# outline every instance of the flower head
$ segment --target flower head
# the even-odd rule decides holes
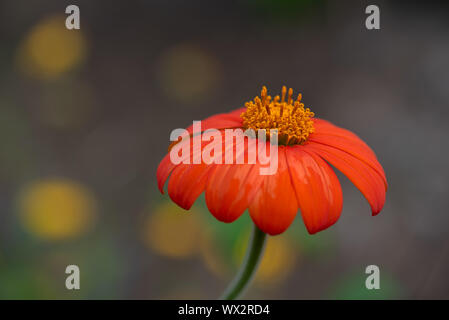
[[[261,92],[261,98],[257,97],[252,101],[245,103],[246,111],[242,113],[243,125],[244,129],[252,129],[256,131],[263,128],[270,136],[273,129],[277,129],[278,139],[280,144],[288,145],[301,144],[305,142],[310,134],[314,132],[313,119],[314,113],[308,108],[304,109],[304,105],[301,101],[302,96],[300,93],[294,103],[292,98],[293,90],[289,88],[287,100],[285,98],[287,91],[285,85],[282,89],[282,98],[276,96],[272,101],[271,96],[267,95],[267,90],[264,85]]]
[[[211,163],[202,161],[198,162],[172,163],[169,153],[161,162],[157,171],[158,186],[162,194],[165,183],[171,174],[168,184],[168,193],[171,199],[184,209],[189,209],[201,193],[205,192],[206,203],[211,213],[220,221],[231,222],[237,219],[247,208],[252,219],[259,229],[271,235],[279,234],[285,231],[293,221],[299,208],[308,231],[312,234],[325,229],[334,224],[338,219],[342,210],[343,200],[340,183],[330,164],[339,170],[351,180],[366,198],[371,207],[373,216],[378,214],[384,206],[387,183],[384,171],[373,152],[360,138],[350,131],[338,127],[325,120],[314,118],[314,114],[301,103],[301,95],[293,102],[293,90],[282,89],[282,97],[277,96],[272,100],[264,86],[260,97],[256,97],[252,102],[246,103],[246,107],[227,113],[215,115],[201,122],[201,132],[211,129],[218,129],[223,134],[230,128],[252,129],[259,132],[264,131],[270,136],[277,132],[279,142],[277,171],[271,175],[261,175],[258,169],[264,165],[258,158],[254,163],[239,163],[235,161],[231,164],[221,161]],[[214,158],[225,158],[225,150],[237,150],[233,155],[234,160],[243,154],[243,159],[249,159],[251,150],[251,141],[257,140],[255,136],[241,134],[245,140],[239,140],[237,133],[235,140],[222,139],[221,152],[214,152]],[[201,140],[200,144],[191,148],[185,158],[193,158],[195,152],[207,149],[211,141]],[[194,129],[190,127],[186,130],[192,135]],[[192,144],[192,141],[180,141],[184,143]],[[242,147],[239,155],[238,147]]]

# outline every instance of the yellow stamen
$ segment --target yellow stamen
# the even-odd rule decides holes
[[[308,138],[310,134],[314,132],[313,120],[314,114],[309,108],[304,108],[304,104],[300,102],[303,95],[299,94],[297,100],[293,102],[293,90],[289,88],[286,102],[285,99],[287,93],[287,89],[284,85],[281,92],[281,97],[276,95],[273,100],[267,94],[267,88],[263,85],[260,98],[256,97],[254,101],[250,101],[245,104],[247,110],[240,115],[243,120],[243,125],[245,129],[252,129],[256,131],[259,129],[265,129],[267,135],[272,135],[271,129],[278,129],[278,138],[279,144],[286,145],[303,144]]]

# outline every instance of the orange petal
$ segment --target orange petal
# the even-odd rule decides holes
[[[173,164],[170,159],[170,154],[167,154],[160,163],[158,167],[156,175],[158,184],[158,188],[161,193],[164,194],[164,190],[163,190],[165,183],[169,176],[172,171],[177,165]]]
[[[242,127],[242,120],[240,116],[241,114],[247,108],[241,108],[228,113],[218,114],[202,120],[201,125],[201,130],[202,132],[208,129],[238,128]],[[157,170],[157,175],[158,187],[161,193],[164,193],[163,189],[164,185],[170,174],[179,164],[175,164],[171,163],[170,158],[170,154],[167,154],[164,158],[160,163]],[[192,147],[192,139],[190,139],[190,157],[191,161],[193,152]],[[190,125],[186,130],[191,134],[193,134],[193,125]],[[210,142],[201,142],[201,151],[203,147]],[[187,143],[185,142],[178,142],[181,143]]]
[[[242,154],[247,158],[248,146],[246,145],[247,137],[244,138],[243,143],[239,142],[230,147],[226,147],[223,153],[227,151],[226,149],[235,148],[234,157],[234,164],[229,164],[217,165],[211,172],[207,183],[205,195],[206,203],[211,213],[220,221],[227,222],[231,222],[237,219],[247,208],[255,192],[262,181],[261,176],[257,173],[259,169],[259,164],[236,164],[237,157]]]
[[[168,192],[171,199],[180,206],[185,209],[190,209],[194,202],[205,188],[211,172],[220,172],[229,165],[217,165],[213,163],[209,164],[202,162],[199,164],[192,163],[193,159],[192,152],[196,152],[202,153],[206,145],[213,142],[208,141],[198,144],[198,148],[193,149],[193,143],[191,138],[190,144],[191,152],[186,158],[190,155],[190,163],[186,164],[182,163],[174,167],[167,164],[165,158],[161,171],[160,187],[161,189],[171,168],[172,172],[168,185]],[[225,155],[228,149],[233,149],[234,163],[237,156],[237,150],[241,153],[245,152],[245,140],[240,141],[238,138],[238,145],[233,144],[225,145],[224,132],[220,131],[222,135],[220,151],[214,155],[214,159],[220,158],[222,164],[225,160]],[[218,184],[221,193],[223,185]],[[219,204],[226,205],[230,202],[227,201]],[[234,167],[239,165],[230,165]],[[232,211],[232,207],[228,209]],[[233,183],[229,182],[230,186]],[[220,212],[224,210],[222,208]]]
[[[238,109],[229,113],[225,113],[214,115],[203,120],[201,120],[201,132],[202,132],[208,129],[214,129],[237,128],[242,128],[243,121],[240,115],[243,111],[242,109]],[[186,129],[190,134],[193,134],[193,124]]]
[[[285,231],[293,221],[296,215],[298,208],[296,197],[292,186],[286,158],[286,147],[279,145],[278,162],[278,169],[276,173],[271,175],[260,176],[262,180],[261,184],[253,198],[249,207],[249,212],[252,219],[257,226],[263,231],[271,235],[276,235]],[[259,170],[251,172],[251,175],[260,175]]]
[[[207,184],[205,193],[206,203],[210,211],[219,221],[226,222],[231,222],[237,219],[247,208],[255,192],[262,181],[262,177],[258,173],[258,167],[254,165],[243,164],[239,165],[225,164],[227,165],[216,165],[214,169],[211,173]]]
[[[356,135],[346,129],[340,128],[324,120],[316,119],[315,122],[315,132],[309,136],[308,141],[311,141],[331,146],[342,150],[349,153],[360,160],[361,160],[376,170],[383,179],[385,184],[385,188],[387,188],[387,183],[385,173],[375,154],[367,144]]]
[[[343,201],[341,188],[337,177],[332,169],[328,164],[313,152],[309,153],[301,146],[294,146],[287,149],[287,160],[292,181],[303,219],[309,233],[312,234],[325,229],[334,224],[338,219],[342,209]]]
[[[369,148],[367,144],[354,133],[346,129],[337,126],[329,122],[329,121],[317,118],[313,118],[314,124],[315,132],[310,135],[309,138],[315,135],[329,135],[336,136],[348,139],[357,144],[361,144],[367,147],[368,152],[375,157],[375,153]]]
[[[378,172],[369,165],[348,153],[339,149],[318,143],[311,142],[303,146],[305,150],[314,152],[323,158],[347,176],[362,193],[370,204],[372,210],[372,214],[375,215],[381,211],[385,202],[385,187],[384,180]]]
[[[170,175],[173,170],[180,165],[184,164],[184,160],[186,160],[187,164],[193,164],[194,153],[201,155],[203,150],[205,146],[213,141],[200,141],[200,143],[196,144],[193,143],[194,138],[190,138],[179,142],[179,148],[182,149],[182,144],[189,144],[189,153],[181,155],[179,159],[181,163],[173,164],[170,158],[170,152],[166,155],[160,163],[158,167],[156,175],[158,183],[158,188],[161,193],[164,194],[163,188],[167,179]]]
[[[209,173],[214,166],[203,164],[181,164],[175,168],[170,178],[168,185],[168,193],[171,199],[177,204],[184,209],[189,210],[200,194],[204,191]]]
[[[241,119],[240,117],[242,113],[246,111],[246,107],[242,107],[244,108],[240,108],[228,113],[228,115],[235,117],[237,117]]]

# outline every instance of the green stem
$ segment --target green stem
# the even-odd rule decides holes
[[[266,239],[266,234],[262,231],[254,224],[251,240],[247,249],[246,255],[243,263],[237,275],[229,285],[220,298],[220,299],[225,300],[230,300],[237,299],[244,291],[247,288],[257,269],[257,267],[263,255]]]

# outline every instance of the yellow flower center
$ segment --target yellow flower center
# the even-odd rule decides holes
[[[270,136],[274,133],[274,129],[278,129],[278,140],[279,144],[286,145],[302,144],[306,141],[309,135],[314,132],[314,128],[312,119],[315,114],[308,108],[304,108],[304,104],[300,102],[303,95],[299,94],[295,102],[292,98],[293,92],[291,88],[288,91],[287,101],[286,99],[287,89],[284,85],[282,91],[282,97],[276,96],[273,100],[267,93],[267,89],[264,85],[261,91],[261,97],[255,97],[254,101],[250,101],[245,104],[247,110],[240,115],[243,120],[243,125],[245,129],[252,129],[257,133],[257,129],[265,129],[265,133]]]

